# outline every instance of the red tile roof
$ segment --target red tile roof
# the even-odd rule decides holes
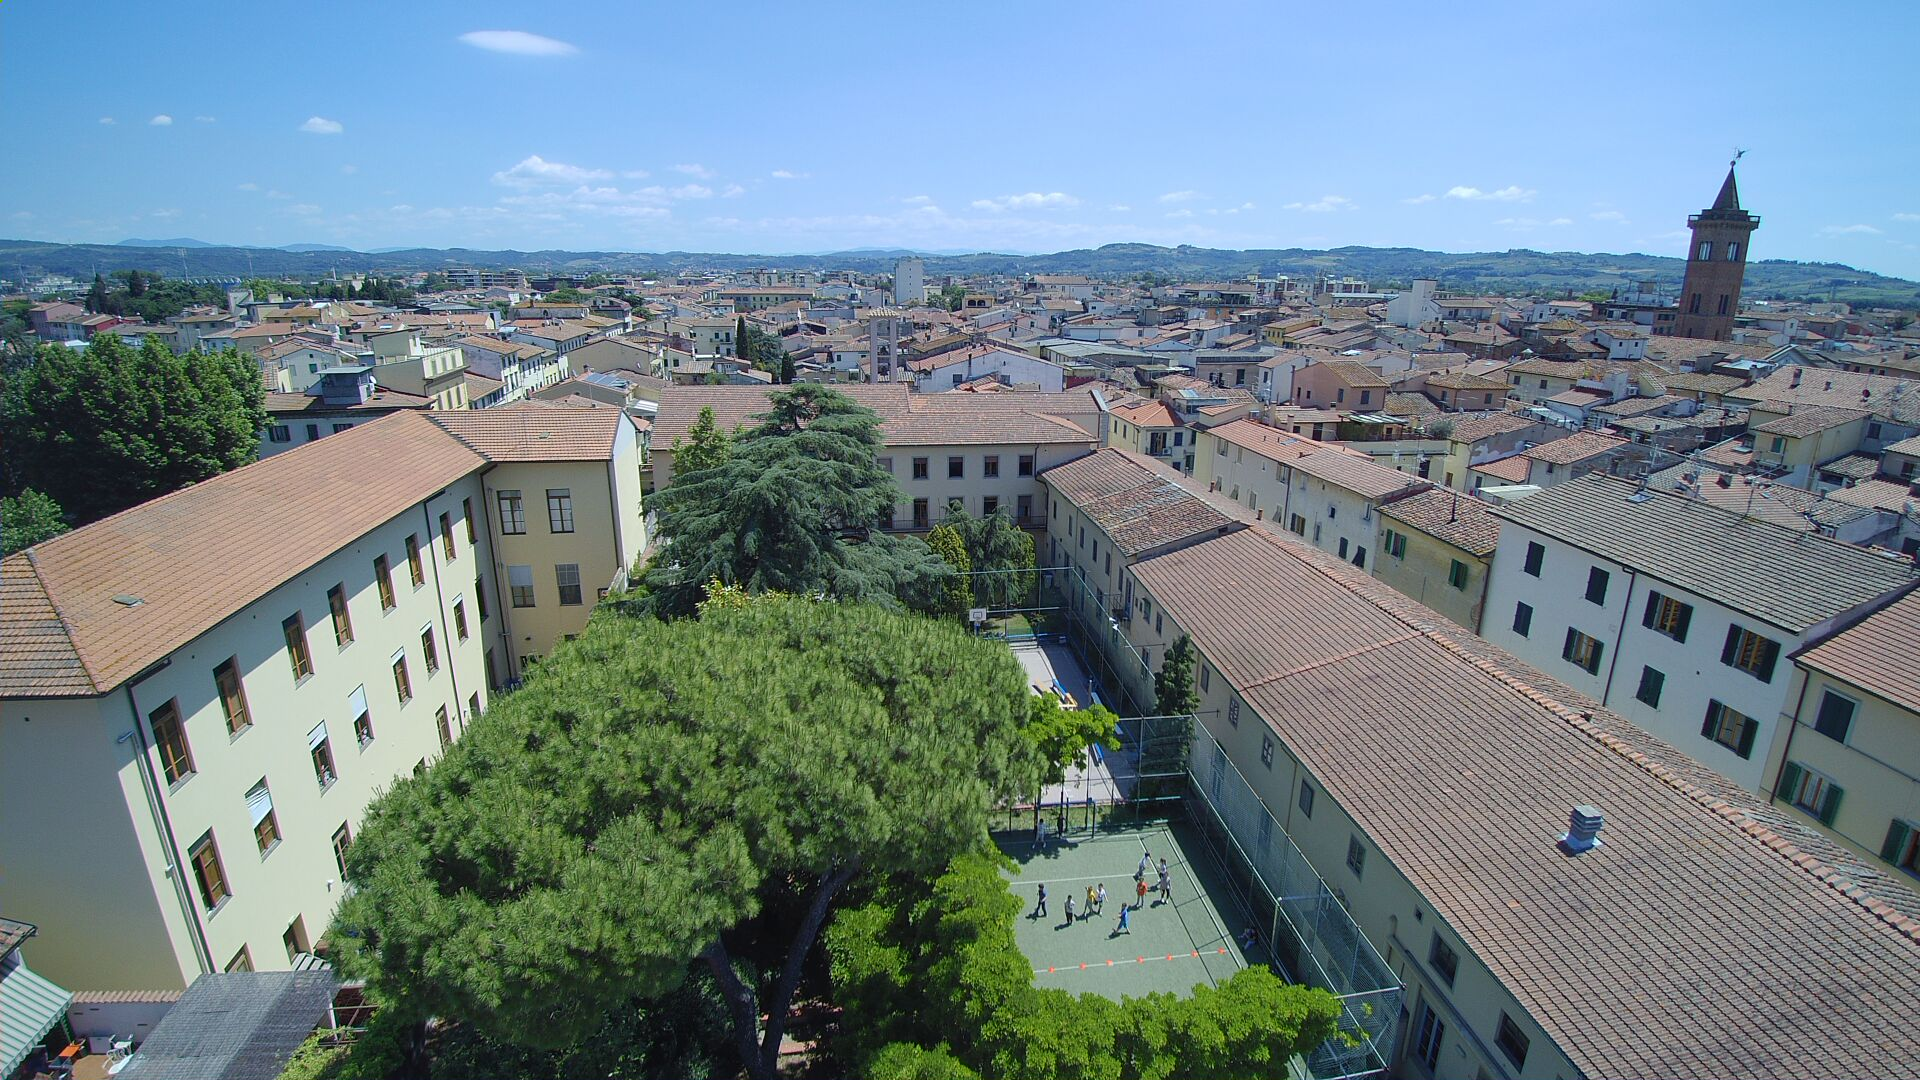
[[[1914,592],[1898,600],[1845,631],[1800,655],[1795,663],[1816,670],[1912,712],[1920,712],[1920,592]]]

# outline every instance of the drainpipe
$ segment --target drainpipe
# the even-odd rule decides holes
[[[1620,623],[1616,631],[1613,658],[1609,665],[1600,703],[1604,706],[1610,706],[1610,695],[1611,685],[1624,638],[1624,628],[1633,606],[1634,587],[1637,582],[1637,572],[1629,570],[1629,585]]]
[[[1783,748],[1781,760],[1783,770],[1786,762],[1790,759],[1791,743],[1799,725],[1809,681],[1803,668],[1802,682],[1791,719],[1788,724],[1788,733]],[[1779,780],[1777,773],[1774,782],[1768,786],[1765,792],[1769,806],[1777,802],[1780,796],[1778,789]],[[1763,778],[1765,767],[1763,763]]]
[[[167,876],[171,878],[195,952],[195,960],[201,974],[217,971],[199,914],[185,885],[185,867],[151,760],[134,689],[142,681],[170,665],[172,658],[165,658],[137,675],[125,685],[127,703],[133,719],[132,730],[121,735],[115,742],[135,741],[141,782],[151,818],[161,841]]]
[[[464,717],[459,729],[464,733],[472,717],[465,717],[457,676],[456,651],[461,642],[448,633],[446,622],[446,609],[447,603],[438,568],[439,558],[429,558],[427,561],[432,570],[436,601],[436,613],[440,640],[444,645],[446,653],[446,665],[454,694],[453,715]],[[426,532],[430,551],[435,547],[442,547],[441,558],[445,554],[443,545],[434,543],[436,526],[429,505],[433,499],[446,495],[444,489],[420,503],[426,525]],[[477,549],[474,557],[478,561]]]

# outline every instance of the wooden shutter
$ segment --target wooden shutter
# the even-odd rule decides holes
[[[1604,643],[1596,639],[1591,642],[1586,670],[1591,674],[1596,674],[1601,663],[1605,647]]]
[[[1691,605],[1680,604],[1678,617],[1675,623],[1672,635],[1676,641],[1685,643],[1693,609]]]
[[[1715,737],[1715,732],[1718,722],[1721,706],[1718,701],[1710,701],[1705,714],[1701,735],[1706,738],[1711,739]]]
[[[1892,862],[1899,857],[1907,842],[1912,829],[1904,822],[1895,819],[1890,824],[1886,838],[1880,853],[1882,859]]]
[[[1730,625],[1721,656],[1722,664],[1730,666],[1734,664],[1738,650],[1741,628],[1737,625]]]
[[[1643,616],[1643,627],[1652,628],[1655,624],[1655,617],[1662,599],[1661,594],[1657,592],[1649,592]]]
[[[1843,790],[1840,786],[1829,781],[1818,815],[1818,820],[1824,825],[1831,826],[1836,818],[1843,794]]]
[[[1743,726],[1736,752],[1744,759],[1750,758],[1756,737],[1758,724],[1756,720],[1749,718]]]
[[[1759,666],[1754,674],[1764,682],[1770,682],[1775,668],[1780,651],[1779,643],[1770,639],[1762,638],[1758,655]]]
[[[1794,763],[1789,762],[1783,765],[1779,780],[1775,789],[1775,797],[1792,801],[1796,789],[1802,773],[1801,767]]]
[[[1567,632],[1563,646],[1563,659],[1571,660],[1573,657],[1573,652],[1577,631],[1570,627]]]

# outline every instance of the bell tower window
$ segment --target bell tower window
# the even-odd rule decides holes
[[[1726,261],[1735,262],[1739,260],[1739,252],[1740,246],[1737,241],[1729,241],[1726,246]]]
[[[1712,253],[1713,245],[1712,241],[1701,241],[1698,245],[1696,255],[1696,261],[1710,261],[1712,257]]]

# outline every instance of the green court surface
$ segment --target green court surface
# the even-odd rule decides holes
[[[1042,851],[1028,837],[1001,839],[1000,846],[1018,865],[1008,878],[1025,907],[1016,921],[1016,941],[1034,966],[1036,986],[1097,993],[1115,999],[1165,991],[1185,996],[1198,984],[1218,985],[1250,962],[1235,940],[1247,921],[1230,902],[1217,907],[1207,888],[1219,879],[1197,836],[1180,843],[1189,830],[1183,823],[1156,823],[1137,827],[1101,829],[1097,834],[1051,840]],[[1172,903],[1160,902],[1157,890],[1150,891],[1143,906],[1131,912],[1129,932],[1116,931],[1121,904],[1135,902],[1135,872],[1142,854],[1149,852],[1156,864],[1166,858],[1172,884]],[[1109,894],[1102,913],[1083,919],[1086,889],[1103,882]],[[1048,915],[1034,918],[1038,884],[1048,886]],[[1063,904],[1070,893],[1075,899],[1076,919],[1068,925]],[[1149,890],[1157,883],[1157,869],[1148,872]],[[1264,952],[1256,944],[1254,958],[1264,961]]]

